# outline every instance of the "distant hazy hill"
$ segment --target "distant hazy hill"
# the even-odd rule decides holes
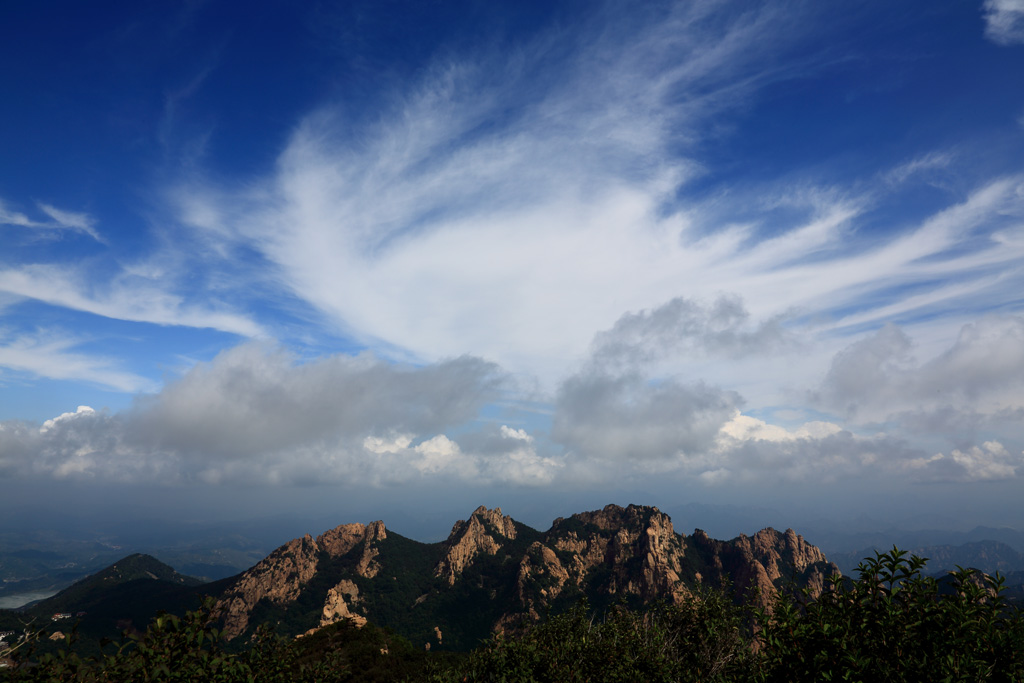
[[[133,523],[129,528],[115,528],[111,535],[71,528],[62,530],[7,527],[0,529],[0,601],[16,603],[18,597],[33,593],[52,594],[107,567],[129,553],[143,553],[155,556],[185,574],[210,581],[232,576],[254,565],[275,547],[306,526],[297,523],[269,520],[230,526],[226,523],[204,525],[190,524],[171,525],[165,522],[151,520]]]
[[[952,531],[936,529],[920,529],[916,530],[892,529],[873,531],[864,531],[852,533],[836,529],[817,529],[812,532],[815,542],[831,557],[836,557],[840,554],[851,554],[869,548],[890,549],[895,545],[901,548],[923,548],[939,546],[956,546],[983,541],[995,541],[1003,543],[1020,553],[1024,553],[1024,532],[1010,528],[978,526],[968,531]]]
[[[142,554],[133,554],[122,559],[110,566],[76,583],[54,596],[32,606],[31,611],[58,612],[80,611],[92,608],[107,600],[113,589],[120,588],[138,581],[151,582],[155,581],[182,587],[193,587],[203,584],[201,580],[179,574],[171,567],[148,555]]]
[[[978,569],[988,574],[1018,572],[1024,569],[1024,556],[1008,545],[998,541],[986,540],[954,545],[938,545],[904,548],[913,555],[928,558],[927,573],[934,575],[940,575],[952,570],[958,566]],[[883,551],[891,549],[891,544],[888,548],[875,546],[867,547],[852,553],[831,553],[830,557],[846,575],[854,573],[855,568],[865,556],[873,556],[876,551]]]
[[[223,589],[219,584],[205,584],[197,579],[179,574],[172,568],[148,555],[136,554],[124,558],[104,569],[79,581],[56,595],[28,606],[16,612],[0,611],[0,627],[20,630],[22,624],[31,620],[35,625],[66,632],[76,625],[80,635],[88,640],[115,636],[126,628],[144,628],[157,611],[164,610],[179,614],[198,605],[200,595],[216,592]],[[54,620],[55,615],[67,616]]]

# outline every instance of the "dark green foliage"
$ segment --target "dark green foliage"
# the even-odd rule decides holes
[[[199,585],[198,580],[177,573],[170,567],[147,555],[137,554],[126,557],[51,597],[21,611],[0,610],[0,629],[20,629],[21,622],[30,621],[37,624],[46,624],[53,630],[67,631],[74,625],[79,636],[71,648],[79,655],[99,656],[98,642],[103,638],[115,638],[125,629],[143,629],[158,612],[165,611],[180,617],[199,606],[203,594],[217,594],[226,582]],[[52,623],[49,618],[56,612],[71,613],[72,619]],[[57,645],[48,641],[40,643],[40,651],[57,651]]]
[[[516,522],[516,539],[504,539],[496,555],[480,554],[464,570],[454,585],[433,576],[433,570],[445,552],[445,544],[423,544],[391,532],[377,547],[380,553],[376,559],[384,569],[374,578],[352,577],[359,587],[362,607],[375,623],[395,630],[419,646],[429,642],[434,649],[465,651],[476,647],[510,606],[516,604],[515,588],[520,559],[532,543],[542,537],[541,533]],[[443,643],[438,644],[434,631],[435,625],[443,631]]]
[[[425,675],[426,653],[416,652],[407,641],[386,630],[369,625],[359,630],[346,623],[324,629],[308,638],[288,641],[265,630],[257,630],[247,648],[238,653],[230,653],[223,649],[219,631],[212,625],[212,599],[206,601],[200,610],[189,612],[182,618],[167,614],[156,617],[145,633],[124,633],[118,646],[105,645],[105,653],[97,657],[83,657],[67,649],[37,655],[30,646],[10,653],[16,666],[0,670],[0,681],[34,682],[69,681],[88,683],[103,681],[204,681],[249,683],[322,682],[421,680]],[[37,632],[34,639],[45,638],[45,633]],[[68,646],[74,638],[70,634],[64,642]]]
[[[376,560],[384,569],[371,579],[353,574],[348,576],[357,584],[367,614],[371,615],[376,624],[394,629],[414,642],[423,643],[432,638],[436,619],[431,618],[432,610],[416,603],[417,599],[430,594],[439,586],[431,571],[443,555],[442,544],[425,544],[389,531],[386,539],[378,543],[376,547],[379,553]]]
[[[812,681],[1024,681],[1024,621],[1020,612],[1007,606],[1002,596],[1002,579],[989,577],[971,570],[957,569],[945,583],[922,575],[925,560],[895,549],[862,562],[859,581],[849,582],[835,577],[829,589],[815,600],[783,597],[776,601],[772,615],[762,614],[762,656],[765,681],[793,682]]]
[[[656,604],[643,611],[633,611],[621,606],[612,608],[599,621],[584,599],[567,612],[551,618],[518,637],[496,637],[487,646],[472,654],[460,670],[438,679],[458,681],[620,682],[647,681],[729,681],[749,670],[754,656],[742,634],[743,618],[741,611],[723,592],[709,590],[696,594],[683,605]]]

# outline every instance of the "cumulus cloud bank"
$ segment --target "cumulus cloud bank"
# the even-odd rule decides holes
[[[954,405],[967,412],[995,417],[1024,410],[1024,316],[989,316],[963,326],[953,344],[935,357],[922,361],[915,358],[913,341],[901,328],[890,324],[843,349],[834,358],[822,385],[820,396],[825,403],[862,422],[882,421],[899,414],[943,411]]]
[[[751,321],[739,300],[724,298],[708,306],[677,298],[656,309],[626,314],[608,330],[595,336],[590,357],[560,384],[553,399],[550,434],[480,420],[483,410],[515,389],[500,366],[469,356],[418,366],[384,361],[370,354],[329,356],[303,363],[281,349],[257,343],[243,344],[199,365],[157,393],[139,398],[132,409],[113,414],[83,406],[37,425],[18,420],[0,423],[0,471],[4,476],[179,484],[263,484],[372,486],[430,481],[436,485],[577,486],[641,480],[652,475],[713,487],[722,483],[872,481],[883,475],[914,481],[987,481],[1017,478],[1024,457],[995,439],[959,444],[945,452],[927,451],[894,434],[858,434],[833,421],[815,420],[788,429],[742,413],[744,399],[735,391],[660,371],[672,354],[718,356],[762,355],[784,337],[775,321]],[[973,398],[1001,388],[1018,397],[1024,359],[1020,357],[1021,318],[989,318],[964,328],[955,346],[925,363],[914,363],[909,337],[891,325],[837,353],[819,394],[857,417],[925,403],[938,393]]]
[[[363,448],[364,440],[408,433],[427,437],[475,418],[484,403],[495,398],[503,380],[492,364],[468,356],[420,368],[390,364],[369,356],[334,356],[302,364],[284,352],[256,344],[239,346],[197,367],[159,393],[141,398],[133,409],[112,415],[84,409],[49,420],[38,428],[24,422],[5,422],[0,433],[2,467],[9,474],[93,477],[103,480],[220,481],[338,482],[347,477],[372,481],[383,476],[400,476],[404,469],[396,461],[383,466],[373,461],[373,449]]]

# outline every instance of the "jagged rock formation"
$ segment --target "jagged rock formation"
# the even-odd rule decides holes
[[[814,597],[820,594],[830,576],[839,574],[838,568],[827,559],[820,549],[808,543],[791,529],[782,533],[767,527],[751,537],[743,535],[729,542],[711,539],[702,530],[696,530],[691,538],[694,546],[703,550],[711,558],[709,578],[719,583],[730,579],[734,589],[739,595],[751,597],[764,607],[769,605],[781,583],[791,580],[802,587],[808,587]]]
[[[532,544],[521,562],[517,582],[517,593],[523,606],[532,618],[570,588],[572,593],[595,592],[610,596],[635,596],[644,602],[662,597],[678,601],[688,591],[682,576],[686,542],[674,530],[670,518],[656,508],[631,505],[626,508],[610,505],[601,510],[576,514],[568,519],[556,519],[543,541]]]
[[[358,587],[352,580],[343,580],[329,590],[323,609],[319,628],[346,619],[350,619],[358,626],[363,626],[367,621],[365,617],[350,611],[350,605],[355,606],[359,601],[359,592]]]
[[[434,576],[444,578],[451,586],[476,556],[483,553],[494,555],[506,541],[516,539],[515,523],[510,516],[503,516],[500,507],[492,511],[482,505],[473,512],[468,521],[459,520],[453,527],[446,544],[447,550],[444,557],[438,564],[434,571]]]
[[[374,544],[386,538],[386,532],[383,522],[378,521],[370,524],[345,524],[330,530],[314,539],[308,534],[302,538],[293,540],[276,550],[248,571],[244,572],[218,602],[214,610],[223,621],[223,633],[228,638],[233,638],[247,629],[252,612],[260,602],[265,600],[275,605],[286,605],[297,600],[303,589],[316,574],[322,560],[343,557],[360,548],[354,572],[358,576],[373,578],[381,569],[375,561],[378,551]],[[352,616],[344,599],[345,591],[340,589],[335,595],[328,595],[323,607],[323,619],[329,619],[328,615]]]
[[[502,629],[564,607],[587,595],[595,605],[607,605],[622,599],[635,605],[662,598],[682,602],[696,584],[718,586],[730,582],[740,596],[755,590],[763,605],[788,581],[817,593],[838,569],[815,547],[789,529],[784,534],[769,528],[728,542],[711,539],[699,529],[691,537],[677,534],[669,517],[653,506],[611,506],[558,519],[543,534],[512,520],[499,509],[477,508],[468,519],[456,522],[446,542],[424,545],[385,530],[383,523],[341,525],[314,539],[309,536],[287,543],[240,577],[222,595],[219,605],[227,637],[234,637],[251,628],[254,611],[293,633],[309,632],[346,618],[361,624],[368,619],[398,631],[415,642],[430,642],[447,647],[473,647],[493,629]]]
[[[217,603],[216,610],[223,619],[225,636],[229,638],[236,636],[245,630],[252,610],[263,599],[278,603],[290,602],[296,599],[302,586],[311,579],[316,570],[318,546],[309,534],[301,539],[295,539],[274,551],[270,555],[240,577],[230,592]]]

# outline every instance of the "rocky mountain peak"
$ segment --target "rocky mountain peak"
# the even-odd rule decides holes
[[[614,504],[609,504],[600,510],[587,512],[575,513],[570,519],[593,525],[603,530],[636,529],[648,526],[654,517],[659,518],[654,524],[665,525],[671,530],[672,526],[670,518],[653,506],[644,506],[631,504],[624,508]],[[562,518],[555,520],[555,527]]]
[[[791,530],[780,532],[770,528],[728,541],[717,541],[698,529],[691,537],[677,534],[670,517],[654,506],[610,506],[557,519],[548,531],[541,533],[517,523],[498,508],[478,507],[467,519],[456,521],[446,541],[427,545],[388,532],[382,522],[340,525],[314,538],[308,535],[285,544],[236,580],[222,595],[218,605],[228,638],[247,631],[254,610],[260,602],[283,620],[304,624],[310,634],[320,627],[348,618],[360,625],[367,619],[405,619],[395,615],[416,614],[416,629],[426,622],[445,633],[445,642],[465,644],[485,635],[450,617],[454,600],[459,610],[487,616],[478,620],[500,630],[588,596],[599,604],[610,604],[623,597],[635,603],[664,599],[682,602],[695,585],[731,585],[738,595],[749,596],[755,588],[761,604],[769,605],[777,590],[790,580],[817,593],[837,570],[818,549]],[[477,562],[472,582],[464,580],[466,569]],[[415,636],[432,641],[437,634],[423,632]],[[496,561],[482,562],[481,557],[497,556]]]
[[[729,578],[734,589],[742,596],[753,596],[763,607],[768,607],[781,584],[791,580],[810,589],[812,595],[819,595],[831,575],[839,574],[838,568],[825,557],[821,550],[790,529],[783,533],[767,527],[752,536],[741,535],[732,541],[727,542],[711,539],[703,532],[698,531],[690,538],[694,545],[712,557],[713,569],[706,577],[718,581]]]
[[[298,598],[302,588],[316,572],[320,546],[308,533],[304,537],[290,541],[277,549],[256,565],[242,574],[229,590],[220,598],[214,610],[222,617],[224,625],[223,632],[227,638],[232,638],[246,630],[252,610],[259,601],[265,598],[277,604],[291,602]]]
[[[632,505],[625,507],[609,504],[600,510],[579,513],[555,520],[543,543],[535,543],[521,563],[518,581],[520,598],[531,613],[571,587],[579,591],[596,574],[606,577],[594,588],[608,595],[634,595],[646,600],[662,597],[678,599],[687,592],[682,577],[682,559],[686,553],[684,539],[675,532],[670,518],[655,507]]]
[[[511,517],[503,515],[500,507],[492,510],[480,505],[472,514],[468,520],[460,520],[455,523],[447,541],[445,554],[435,567],[434,576],[443,578],[452,586],[466,567],[480,554],[496,554],[500,548],[508,542],[515,539],[517,534],[514,521]]]
[[[232,638],[246,631],[252,611],[261,600],[266,599],[277,605],[285,605],[295,601],[318,570],[322,553],[329,558],[339,558],[358,550],[354,571],[357,576],[371,579],[381,570],[376,558],[379,553],[376,543],[388,537],[383,522],[376,521],[366,525],[357,523],[340,525],[323,533],[315,539],[310,535],[290,541],[277,549],[255,566],[243,573],[217,603],[216,610],[223,617],[225,637]],[[350,616],[345,600],[346,595],[352,600],[351,586],[338,586],[328,598],[324,608],[324,621]]]

